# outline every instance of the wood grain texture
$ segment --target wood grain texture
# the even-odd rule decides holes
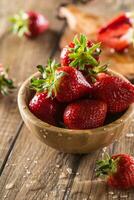
[[[6,28],[0,36],[0,62],[6,67],[10,67],[10,75],[14,78],[15,82],[18,86],[32,73],[36,70],[36,66],[41,63],[45,64],[48,58],[55,47],[56,41],[57,43],[58,34],[62,28],[64,22],[60,22],[55,18],[56,12],[56,8],[62,1],[51,0],[53,1],[46,3],[43,0],[39,3],[31,0],[27,2],[25,1],[16,0],[12,2],[11,6],[8,6],[9,2],[8,0],[2,0],[0,3],[1,17],[1,21],[6,24],[5,26]],[[39,37],[35,40],[28,40],[25,38],[20,39],[8,32],[7,31],[7,20],[11,15],[20,10],[21,9],[26,10],[33,9],[38,11],[44,14],[49,18],[50,22],[50,30],[45,33]],[[22,120],[19,114],[16,101],[17,97],[17,90],[14,94],[9,97],[2,97],[0,104],[0,137],[1,144],[0,147],[0,167],[1,167],[8,151],[16,135],[18,129]]]
[[[121,199],[133,200],[134,198],[134,192],[133,190],[129,191],[125,191],[113,190],[112,189],[107,187],[105,183],[106,182],[99,179],[96,179],[95,172],[95,165],[96,159],[101,159],[104,153],[104,152],[108,152],[110,155],[114,154],[123,153],[132,154],[130,155],[134,156],[134,147],[133,149],[134,141],[134,120],[131,124],[127,135],[114,143],[114,144],[108,147],[89,155],[83,156],[79,165],[77,173],[79,173],[79,176],[74,178],[73,184],[69,196],[68,194],[68,199],[71,200],[79,200],[83,199],[88,200],[110,200],[115,199],[120,200]]]
[[[41,200],[47,199],[54,200],[54,199],[58,200],[63,199],[64,194],[66,187],[70,185],[70,180],[72,176],[71,172],[67,171],[73,168],[77,167],[77,164],[79,156],[77,157],[73,155],[65,154],[61,153],[50,148],[43,144],[39,141],[33,136],[32,137],[28,130],[24,126],[13,150],[11,158],[5,168],[2,177],[0,181],[0,199],[3,199],[6,194],[7,199],[14,200],[12,199],[30,200],[37,199]],[[11,189],[6,189],[6,188],[11,185]]]
[[[123,191],[113,190],[107,187],[104,181],[95,178],[95,166],[96,160],[102,157],[104,152],[105,151],[111,154],[118,153],[126,153],[130,154],[134,156],[134,123],[133,121],[127,135],[112,145],[108,148],[94,152],[94,153],[86,155],[79,155],[79,156],[68,154],[61,153],[50,148],[44,145],[28,132],[27,128],[23,127],[13,150],[11,157],[10,157],[4,170],[0,182],[0,199],[4,199],[5,195],[7,199],[14,200],[37,200],[35,199],[44,200],[90,200],[103,200],[120,199],[124,199],[133,200],[134,196],[134,191]]]

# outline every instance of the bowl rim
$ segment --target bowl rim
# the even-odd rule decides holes
[[[113,130],[119,126],[120,126],[121,123],[124,123],[133,115],[134,111],[134,103],[130,105],[123,115],[119,118],[111,123],[108,124],[97,128],[91,129],[68,129],[55,126],[49,124],[41,120],[34,115],[29,109],[27,104],[25,100],[26,89],[28,88],[31,78],[36,77],[37,77],[41,74],[38,72],[37,72],[33,74],[28,78],[24,81],[19,90],[18,95],[18,106],[21,114],[30,120],[32,124],[33,124],[45,130],[50,130],[54,132],[71,134],[71,136],[73,131],[73,134],[77,134],[89,133],[87,134],[101,133],[105,131],[109,131]],[[128,81],[124,76],[112,70],[108,70],[110,73],[120,77]]]

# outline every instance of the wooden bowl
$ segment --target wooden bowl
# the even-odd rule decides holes
[[[18,96],[18,104],[20,112],[25,123],[29,130],[33,133],[44,143],[51,147],[63,152],[72,153],[88,153],[96,150],[103,147],[107,146],[112,143],[116,140],[127,131],[133,117],[134,111],[134,104],[130,105],[129,107],[121,117],[115,121],[105,126],[93,129],[81,130],[74,130],[56,127],[42,121],[35,116],[31,113],[28,107],[28,104],[33,95],[31,90],[29,88],[30,79],[34,76],[39,76],[39,73],[37,73],[33,75],[23,83],[19,91]],[[113,74],[122,77],[123,79],[125,78],[121,75],[112,71],[111,71]]]

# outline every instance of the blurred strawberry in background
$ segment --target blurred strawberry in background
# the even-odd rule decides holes
[[[9,94],[12,90],[13,89],[15,89],[15,87],[12,79],[9,78],[8,73],[8,69],[4,70],[6,69],[4,69],[2,64],[0,64],[0,94],[4,95],[4,96]]]
[[[44,16],[39,13],[32,11],[25,12],[21,11],[19,14],[15,14],[11,19],[10,17],[10,21],[12,25],[12,27],[11,29],[13,33],[18,34],[19,37],[22,37],[24,35],[28,37],[29,38],[34,38],[36,37],[47,30],[49,26],[49,22],[48,21]]]

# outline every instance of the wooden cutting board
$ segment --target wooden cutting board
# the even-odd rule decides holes
[[[110,19],[114,16],[118,15],[119,11],[115,10],[113,10],[113,8],[107,4],[102,4],[102,2],[98,0],[95,0],[83,5],[73,5],[75,4],[65,6],[61,6],[59,10],[59,16],[62,18],[66,18],[67,20],[68,26],[66,29],[60,42],[60,48],[62,48],[71,41],[76,34],[82,33],[86,34],[89,39],[96,40],[96,34],[99,28],[103,25]],[[103,48],[101,59],[103,63],[109,63],[109,67],[113,70],[114,70],[124,75],[133,82],[134,80],[134,49],[133,47],[129,48],[127,52],[120,54],[112,51],[112,50],[101,47]]]

